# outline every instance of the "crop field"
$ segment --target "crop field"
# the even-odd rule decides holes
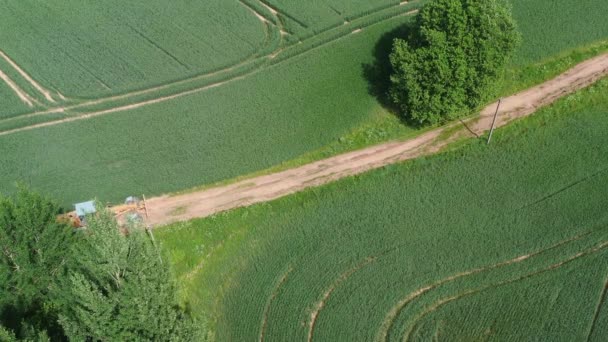
[[[265,44],[265,26],[237,1],[210,0],[196,2],[179,0],[170,2],[155,0],[87,2],[73,0],[49,2],[25,0],[20,2],[8,1],[0,2],[0,35],[2,43],[1,49],[51,88],[59,90],[69,97],[98,97],[108,94],[147,87],[226,67],[246,59],[255,54]]]
[[[0,35],[2,39],[0,69],[36,100],[32,106],[26,105],[4,82],[0,82],[0,155],[0,192],[12,192],[14,181],[21,180],[58,198],[66,205],[96,196],[101,199],[116,202],[131,194],[156,195],[207,184],[266,169],[328,146],[379,116],[390,116],[370,92],[363,66],[373,62],[378,42],[415,15],[413,11],[426,1],[413,1],[403,5],[395,1],[354,1],[334,0],[315,3],[289,0],[260,2],[256,0],[187,2],[179,1],[167,6],[165,1],[83,3],[75,1],[45,3],[29,0],[0,3]],[[514,73],[568,52],[608,37],[608,23],[601,20],[604,1],[595,0],[581,5],[547,0],[530,2],[513,0],[514,9],[525,39],[513,67]],[[576,8],[577,16],[564,19],[544,10],[548,6]],[[533,83],[550,77],[576,62],[568,57],[557,69],[534,77]],[[531,83],[514,81],[511,90]],[[561,25],[564,32],[544,29]],[[403,134],[416,134],[413,129],[404,127]],[[543,30],[533,28],[536,22],[543,22]],[[525,14],[531,10],[538,15],[533,18]],[[17,33],[22,39],[11,39]]]
[[[195,312],[208,314],[217,341],[283,340],[296,341],[507,340],[602,341],[608,333],[608,267],[608,199],[605,195],[608,184],[608,101],[604,95],[608,88],[607,80],[566,98],[533,116],[498,131],[491,145],[477,139],[441,154],[389,167],[265,204],[159,229],[156,234],[170,257],[183,288],[183,300]]]
[[[13,90],[5,83],[0,83],[0,97],[2,100],[2,114],[0,115],[0,119],[8,117],[22,113],[27,111],[28,107],[16,96],[14,94]]]
[[[83,120],[10,134],[0,135],[0,149],[5,158],[0,164],[0,175],[24,174],[19,169],[29,170],[23,180],[40,189],[52,193],[67,204],[93,195],[111,201],[120,201],[125,193],[159,193],[179,190],[266,168],[318,148],[332,141],[363,120],[369,113],[380,108],[375,99],[367,94],[367,83],[361,74],[361,65],[372,60],[371,51],[375,43],[383,33],[398,26],[404,20],[397,18],[383,22],[384,11],[379,23],[356,35],[342,29],[332,30],[284,52],[288,56],[277,56],[264,72],[255,72],[244,78],[224,80],[222,73],[206,78],[183,82],[158,91],[169,91],[188,92],[174,99],[157,101],[155,92],[142,91],[134,95],[138,101],[152,101],[143,107],[129,107],[127,115],[119,111],[88,120]],[[62,120],[108,111],[106,102],[97,100],[66,106],[71,110],[54,113],[47,111],[0,121],[0,130],[10,130],[25,125],[40,123],[54,115],[53,119]],[[130,106],[131,97],[116,96],[108,100],[117,106]],[[54,156],[43,163],[37,163],[41,144],[45,145],[44,154]],[[4,178],[3,190],[10,191],[14,179]],[[94,146],[94,154],[82,153],[84,146]],[[191,91],[190,86],[210,87],[205,91]],[[274,84],[293,84],[296,88],[270,86]],[[253,72],[246,67],[228,72]],[[353,102],[352,93],[362,95]],[[65,163],[78,157],[78,163]],[[28,158],[22,158],[18,153],[27,153]],[[311,69],[318,75],[310,78]],[[226,82],[214,87],[214,82]],[[367,45],[368,50],[356,48]],[[405,11],[414,7],[403,6]],[[341,38],[345,33],[348,39]]]
[[[266,5],[277,12],[279,20],[283,23],[287,32],[290,32],[301,38],[304,38],[334,27],[342,25],[367,14],[386,8],[399,6],[402,1],[394,0],[380,0],[371,2],[362,0],[351,1],[345,0],[334,0],[326,1],[306,2],[294,0],[265,0]]]
[[[565,0],[542,1],[511,0],[514,14],[523,36],[523,41],[514,62],[519,65],[538,62],[549,57],[577,47],[582,46],[606,39],[608,35],[608,24],[605,18],[605,13],[608,13],[608,1],[580,1],[575,3]],[[567,9],[567,15],[563,15],[565,9]]]

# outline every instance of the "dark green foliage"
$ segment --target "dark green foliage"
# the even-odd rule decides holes
[[[0,325],[0,341],[5,342],[11,342],[16,341],[16,338],[13,332]]]
[[[163,263],[159,251],[143,231],[136,229],[124,236],[109,213],[102,212],[98,217],[91,217],[89,227],[76,233],[71,227],[57,222],[58,206],[52,201],[40,195],[21,188],[13,198],[0,198],[0,341],[22,340],[27,341],[95,340],[118,341],[151,340],[163,341],[202,340],[202,331],[177,304],[176,289],[167,263]]]
[[[490,93],[493,83],[512,54],[519,39],[509,8],[503,0],[436,0],[424,6],[419,15],[414,29],[407,39],[396,39],[390,59],[393,67],[392,84],[390,92],[392,99],[407,118],[418,124],[434,124],[460,117],[482,104]]]
[[[72,228],[56,222],[58,207],[54,202],[40,195],[21,188],[13,199],[0,197],[0,321],[15,332],[19,338],[33,338],[47,331],[51,337],[61,336],[61,330],[56,323],[56,309],[50,300],[61,290],[61,279],[65,274],[69,259],[65,252],[70,246],[73,237]]]
[[[110,213],[103,212],[97,217],[91,217],[88,221],[88,227],[83,232],[84,238],[75,248],[78,255],[78,265],[74,267],[70,275],[69,290],[64,309],[61,314],[60,322],[71,340],[83,340],[126,341],[139,340],[162,341],[194,341],[201,340],[200,329],[178,305],[176,297],[176,288],[168,268],[151,240],[142,229],[134,228],[126,234],[122,234]]]

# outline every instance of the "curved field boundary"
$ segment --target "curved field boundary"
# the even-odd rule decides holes
[[[395,320],[401,313],[405,307],[413,301],[422,296],[428,292],[453,281],[473,275],[515,264],[521,263],[529,259],[559,248],[570,243],[580,240],[592,234],[593,230],[559,242],[546,248],[530,253],[522,255],[516,257],[499,263],[478,268],[458,273],[439,280],[435,282],[419,288],[411,292],[393,306],[393,307],[386,315],[376,335],[375,341],[386,341],[390,330]]]
[[[577,259],[599,252],[608,247],[608,241],[604,241],[595,247],[578,253],[566,259],[535,272],[526,274],[513,279],[489,285],[475,289],[468,290],[454,296],[442,299],[436,302],[420,314],[416,316],[409,328],[404,335],[403,341],[409,341],[414,330],[418,322],[441,307],[451,302],[459,300],[465,297],[469,296],[491,289],[507,285],[527,279],[559,268]]]
[[[74,121],[87,119],[97,116],[130,110],[157,103],[166,101],[211,89],[256,74],[269,67],[301,55],[321,46],[338,41],[349,36],[353,30],[366,28],[396,17],[415,14],[417,10],[407,12],[407,8],[400,10],[401,3],[386,9],[375,11],[347,24],[325,31],[321,34],[309,37],[300,44],[293,44],[283,49],[279,47],[272,52],[221,70],[166,84],[146,89],[100,99],[90,100],[71,105],[56,107],[41,111],[21,115],[17,117],[0,120],[0,124],[10,121],[14,121],[58,113],[70,113],[70,117],[64,119],[51,121],[0,131],[0,136]],[[266,25],[272,26],[272,22],[264,21]],[[215,81],[216,77],[222,79]],[[374,19],[368,22],[369,18]],[[397,13],[392,13],[397,9]]]
[[[301,191],[308,188],[323,185],[345,177],[356,175],[394,163],[436,153],[455,140],[471,137],[478,137],[491,128],[497,103],[485,107],[480,118],[475,118],[429,131],[411,140],[390,142],[333,157],[288,170],[244,180],[233,184],[174,196],[166,195],[148,200],[148,225],[157,226],[209,216],[219,212],[269,201]],[[502,100],[496,127],[503,126],[516,119],[530,115],[539,108],[550,104],[560,98],[592,84],[608,74],[608,54],[604,54],[580,64],[552,80]],[[176,208],[186,209],[179,215],[170,215]]]

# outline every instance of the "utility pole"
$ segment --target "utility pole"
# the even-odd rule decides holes
[[[489,136],[487,142],[487,144],[490,144],[494,130],[495,130],[496,123],[499,110],[502,100],[502,98],[500,98],[498,102],[492,125]]]
[[[159,258],[160,263],[163,264],[162,258],[160,254],[160,252],[156,244],[152,229],[152,226],[148,224],[148,222],[145,222],[145,229],[146,231],[149,235],[157,253]],[[148,220],[148,213],[145,195],[142,195],[144,205],[144,209],[146,218],[146,221]]]

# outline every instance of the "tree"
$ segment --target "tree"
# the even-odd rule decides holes
[[[102,210],[98,216],[88,218],[88,227],[83,232],[83,238],[76,246],[78,257],[78,265],[72,269],[70,277],[70,291],[60,317],[60,321],[70,339],[78,340],[122,341],[139,340],[168,341],[193,341],[202,339],[201,328],[178,305],[175,285],[167,264],[151,240],[142,229],[134,227],[122,233],[111,215]]]
[[[439,123],[461,117],[482,104],[492,92],[492,84],[498,77],[517,46],[519,36],[508,5],[505,0],[434,0],[423,7],[418,16],[414,30],[404,39],[396,39],[390,58],[392,68],[390,96],[405,117],[415,123],[423,125]]]
[[[65,254],[72,242],[74,233],[71,228],[64,224],[57,222],[56,216],[59,212],[59,207],[52,200],[21,187],[13,198],[0,198],[0,322],[20,339],[43,340],[46,335],[56,340],[63,338],[62,329],[57,323],[57,309],[52,300],[62,290],[61,279],[65,276],[70,256]]]

